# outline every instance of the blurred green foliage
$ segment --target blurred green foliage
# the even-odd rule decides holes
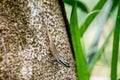
[[[120,17],[120,9],[119,7],[118,13],[118,17],[115,23],[117,24],[111,28],[108,33],[108,35],[105,39],[104,42],[100,48],[98,50],[98,45],[100,37],[102,33],[102,31],[105,26],[104,26],[111,16],[112,15],[113,17],[113,13],[117,13],[114,11],[118,8],[118,4],[120,6],[119,2],[120,0],[99,0],[91,10],[89,8],[88,10],[87,4],[84,3],[83,0],[79,1],[80,0],[64,0],[65,5],[70,5],[68,6],[72,8],[70,14],[69,12],[66,14],[71,15],[70,18],[68,17],[70,24],[70,31],[72,38],[72,42],[74,50],[76,63],[77,72],[78,76],[78,80],[89,80],[91,75],[91,73],[95,65],[99,60],[101,56],[104,52],[108,43],[113,32],[114,30],[113,47],[112,57],[111,72],[111,78],[112,80],[116,80],[117,76],[117,64],[118,58],[115,57],[118,57],[119,45],[119,37],[118,37],[120,33],[119,34],[120,21],[119,15]],[[98,29],[101,29],[96,32],[95,39],[92,43],[91,49],[90,53],[91,53],[88,57],[85,56],[86,54],[82,40],[82,37],[83,39],[85,33],[93,22],[98,22],[94,20],[96,19],[96,17],[101,13],[105,14],[105,16],[101,22],[101,23]],[[97,49],[94,51],[92,51],[93,48]],[[83,13],[84,14],[80,17],[81,13]],[[79,20],[80,19],[83,21],[81,23]],[[89,61],[87,61],[87,57],[88,58]],[[107,6],[107,5],[109,5],[108,9]],[[79,15],[78,12],[78,11],[80,11]],[[66,11],[67,13],[67,9],[66,7]],[[107,11],[105,10],[107,7]],[[84,19],[82,18],[83,16],[84,18]],[[114,29],[115,27],[115,31]],[[107,12],[104,12],[105,11]],[[80,24],[82,25],[79,25]],[[87,63],[88,62],[90,63]]]

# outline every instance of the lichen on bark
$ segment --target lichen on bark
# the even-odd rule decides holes
[[[75,63],[72,54],[70,46],[68,37],[66,32],[65,25],[60,6],[58,3],[58,0],[1,0],[0,3],[0,59],[1,57],[0,66],[0,79],[3,80],[18,80],[22,79],[27,80],[76,80],[75,67]],[[49,46],[49,41],[48,36],[46,32],[46,26],[49,30],[57,50],[59,54],[67,60],[70,64],[70,68],[67,68],[59,64],[55,59],[50,53]]]

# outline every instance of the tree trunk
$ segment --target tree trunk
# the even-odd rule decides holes
[[[61,5],[58,3],[62,0],[11,0],[0,0],[0,80],[76,80],[75,65],[75,61],[74,61],[69,41],[70,41],[67,34],[64,14],[62,12]],[[50,43],[46,30],[47,28],[48,30],[51,35],[51,37],[58,53],[60,55],[66,60],[69,62],[70,66],[69,68],[62,65],[58,63],[51,53],[49,47],[49,41]]]

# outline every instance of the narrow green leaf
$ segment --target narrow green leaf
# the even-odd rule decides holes
[[[114,9],[118,6],[119,0],[112,0],[112,2],[113,4],[111,9],[110,12],[114,11]]]
[[[92,23],[90,22],[94,20],[93,19],[99,12],[99,10],[94,10],[96,11],[91,11],[93,12],[89,13],[86,19],[82,25],[81,26],[79,30],[79,34],[81,38],[88,27],[89,25],[88,24]]]
[[[81,43],[78,33],[79,33],[78,30],[78,26],[77,11],[77,3],[75,2],[73,6],[72,11],[70,22],[70,30],[72,38],[72,42],[75,54],[76,65],[77,69],[78,80],[89,80],[89,73],[86,59],[85,58]]]
[[[117,80],[117,65],[118,57],[119,45],[119,41],[120,27],[120,0],[119,1],[119,6],[118,10],[117,19],[114,32],[113,46],[112,55],[111,71],[111,80]]]
[[[91,16],[90,14],[89,17],[88,16],[80,27],[79,31],[80,33],[79,32],[80,37],[82,37],[85,31],[86,31],[88,27],[94,19],[98,13],[97,11],[95,14],[94,12]],[[108,0],[100,0],[97,4],[93,9],[92,11],[96,11],[96,10],[100,11],[106,2]]]
[[[89,65],[89,68],[90,74],[92,70],[97,61],[99,60],[104,51],[104,50],[106,47],[112,34],[113,30],[113,28],[109,33],[102,46],[97,53],[96,53],[91,62]]]
[[[98,49],[98,45],[100,38],[101,35],[103,31],[103,28],[106,26],[104,26],[106,22],[108,19],[109,14],[110,12],[111,6],[112,4],[110,0],[108,5],[108,3],[107,3],[104,8],[101,12],[100,15],[102,15],[100,18],[100,20],[97,31],[95,35],[90,48],[92,49],[90,51],[88,57],[89,58],[88,63],[90,63],[96,53],[97,53]],[[106,9],[107,9],[107,10],[106,11]]]
[[[92,10],[92,11],[97,10],[101,10],[102,6],[103,7],[107,0],[100,0]]]
[[[88,10],[85,4],[80,1],[72,0],[64,0],[65,3],[71,5],[72,7],[74,3],[77,2],[77,7],[83,10],[83,11],[88,13]]]

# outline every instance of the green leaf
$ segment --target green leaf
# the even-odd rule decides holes
[[[119,0],[112,0],[112,2],[113,4],[111,9],[110,12],[113,12],[116,7],[118,6]]]
[[[98,13],[102,8],[106,2],[108,0],[100,0],[97,4],[93,9],[92,11],[96,11],[92,13],[94,14],[92,14],[88,16],[80,27],[79,31],[80,33],[79,32],[80,37],[82,37],[84,33],[87,29],[88,27],[97,15]],[[98,12],[96,12],[97,9]]]
[[[92,10],[92,11],[97,10],[101,10],[104,5],[105,4],[107,0],[100,0]]]
[[[100,38],[101,34],[102,36],[103,28],[106,26],[104,26],[107,20],[109,20],[109,16],[108,18],[110,12],[111,6],[112,5],[111,1],[109,1],[108,0],[109,4],[107,3],[104,8],[104,10],[103,8],[101,12],[102,13],[98,14],[103,16],[99,16],[100,20],[100,23],[99,21],[97,32],[96,32],[91,45],[89,54],[88,58],[89,57],[88,63],[90,63],[96,53],[97,53],[98,49],[98,45]],[[107,9],[107,10],[106,11],[106,9]],[[112,16],[112,15],[111,14],[111,16]]]
[[[65,3],[71,5],[72,7],[74,3],[77,2],[77,7],[83,10],[83,11],[88,13],[88,10],[85,4],[80,1],[72,0],[64,0]]]
[[[89,68],[90,74],[92,70],[97,61],[99,60],[104,51],[104,50],[106,47],[112,34],[113,30],[113,28],[109,33],[102,46],[95,55],[89,65]]]
[[[117,65],[118,59],[119,45],[119,41],[120,27],[120,0],[119,1],[119,6],[118,10],[117,19],[114,32],[113,46],[112,55],[111,71],[111,80],[117,80]]]
[[[77,11],[77,2],[75,2],[73,6],[72,11],[70,22],[70,29],[72,40],[72,42],[74,50],[76,63],[77,70],[78,80],[89,80],[89,74],[87,62],[85,58],[84,52],[82,48],[81,42],[79,37],[78,26]]]
[[[96,11],[91,11],[93,12],[89,13],[86,19],[82,25],[81,26],[79,30],[79,34],[81,38],[88,27],[91,22],[92,22],[94,17],[99,13],[99,10],[94,10]]]

